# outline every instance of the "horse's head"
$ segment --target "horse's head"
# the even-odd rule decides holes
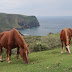
[[[29,51],[28,46],[30,45],[26,46],[23,46],[25,47],[20,49],[20,54],[23,59],[24,63],[27,64],[28,64],[28,57]]]
[[[66,48],[69,54],[70,54],[70,46],[68,45],[67,44]]]

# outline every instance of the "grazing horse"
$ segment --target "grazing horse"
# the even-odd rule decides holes
[[[65,45],[65,47],[67,52],[70,53],[70,45],[69,45],[71,42],[72,33],[72,29],[68,28],[66,28],[62,30],[60,34],[60,37],[62,45],[62,49],[61,53],[63,53],[63,41]]]
[[[28,47],[25,42],[23,38],[16,29],[13,29],[9,31],[5,31],[1,33],[0,34],[0,45],[1,59],[0,59],[2,63],[3,59],[2,52],[2,47],[6,48],[6,58],[9,64],[11,61],[11,49],[18,47],[17,48],[17,59],[19,59],[19,48],[20,50],[20,56],[22,57],[23,61],[25,61],[26,64],[28,64],[28,55],[29,51]],[[8,59],[8,55],[9,53],[9,57]]]

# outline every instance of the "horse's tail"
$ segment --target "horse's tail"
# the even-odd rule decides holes
[[[69,40],[67,30],[65,28],[65,33],[66,45],[69,45]]]

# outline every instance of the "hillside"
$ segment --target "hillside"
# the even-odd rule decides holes
[[[39,23],[36,17],[34,16],[28,16],[15,14],[12,14],[0,13],[0,32],[6,30],[8,30],[12,28],[21,29],[28,28],[35,27],[39,26]]]

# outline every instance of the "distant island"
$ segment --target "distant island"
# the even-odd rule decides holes
[[[35,27],[41,26],[40,25],[36,17],[34,16],[29,16],[16,14],[12,14],[0,13],[0,32],[12,29],[13,28],[15,28],[19,30],[19,29],[23,29]]]

